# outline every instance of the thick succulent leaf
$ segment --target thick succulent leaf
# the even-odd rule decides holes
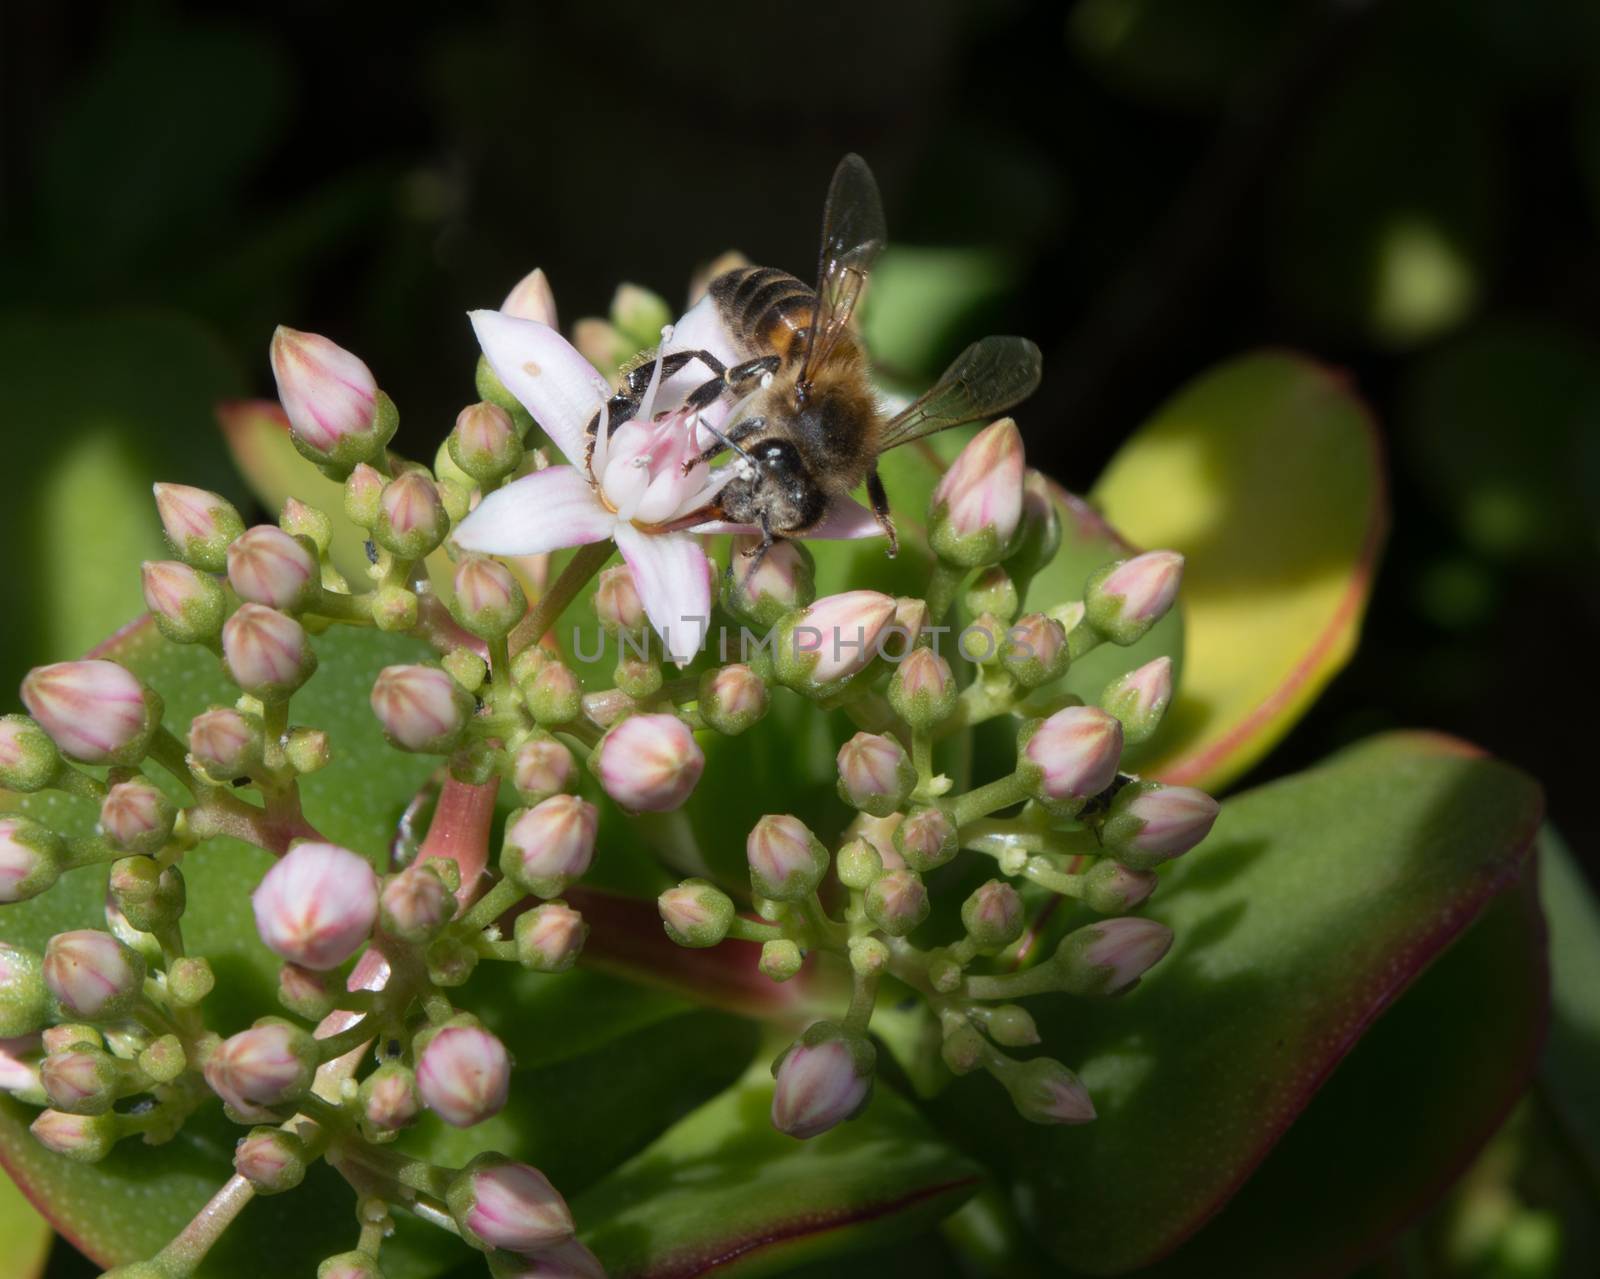
[[[8,590],[29,606],[10,609],[0,636],[0,682],[12,689],[28,666],[81,654],[142,607],[138,561],[170,557],[149,490],[154,481],[178,477],[236,498],[240,491],[209,428],[211,402],[237,391],[237,374],[225,353],[203,329],[171,313],[129,310],[73,318],[17,311],[0,316],[0,421],[19,443],[8,456]]]
[[[287,417],[276,401],[252,400],[222,403],[217,407],[217,418],[234,464],[269,517],[276,519],[289,495],[328,514],[333,530],[330,552],[336,568],[354,583],[365,583],[367,563],[364,547],[368,534],[345,516],[343,486],[324,475],[295,449],[289,435]]]
[[[758,1065],[736,1086],[674,1126],[656,1142],[577,1199],[572,1206],[590,1244],[615,1279],[684,1279],[714,1271],[720,1277],[770,1275],[804,1262],[818,1262],[911,1235],[953,1210],[982,1184],[981,1170],[938,1138],[908,1104],[881,1085],[861,1117],[803,1143],[774,1131],[769,1122],[773,1080],[764,1065]]]
[[[492,965],[475,979],[469,1003],[507,1038],[518,1060],[517,1106],[496,1121],[493,1141],[512,1153],[532,1153],[583,1180],[592,1179],[655,1137],[669,1122],[733,1081],[750,1057],[753,1031],[734,1019],[712,1014],[687,1015],[683,1001],[588,972],[544,977]],[[0,1160],[76,1246],[105,1263],[150,1255],[174,1235],[229,1174],[233,1144],[243,1132],[208,1104],[169,1145],[152,1149],[125,1142],[101,1165],[78,1165],[44,1151],[25,1129],[35,1112],[8,1099],[0,1103]],[[384,744],[366,695],[381,666],[423,656],[423,646],[406,638],[335,628],[317,640],[320,670],[295,702],[294,719],[329,731],[334,762],[302,782],[308,814],[329,837],[385,862],[402,814],[437,762],[398,754]],[[230,840],[214,840],[187,856],[184,865],[190,904],[183,923],[188,949],[211,959],[219,984],[205,1006],[211,1026],[228,1034],[275,1008],[276,959],[257,940],[248,894],[270,863],[269,854]],[[249,1272],[249,1259],[270,1250],[293,1273],[310,1273],[317,1258],[350,1245],[354,1199],[334,1175],[319,1167],[300,1191],[251,1204],[201,1273],[219,1276]],[[100,650],[135,669],[166,698],[169,725],[178,731],[208,703],[232,700],[215,658],[205,650],[169,645],[146,620],[128,628]],[[70,873],[45,896],[3,908],[0,936],[39,949],[54,931],[101,924],[106,871],[90,866]],[[385,1273],[418,1277],[439,1273],[461,1259],[461,1246],[434,1229],[406,1219],[385,1251]],[[88,829],[95,817],[90,806],[56,795],[0,797],[65,829]],[[462,1137],[429,1122],[408,1138],[420,1149],[459,1155]],[[547,1104],[587,1089],[593,1105]],[[594,1134],[593,1114],[602,1109],[610,1116],[603,1141]],[[470,1136],[474,1152],[489,1139],[481,1129]],[[610,1052],[609,1041],[621,1035],[624,1052]]]
[[[1019,268],[1010,253],[993,247],[937,247],[896,245],[888,248],[873,268],[871,287],[863,300],[862,333],[879,374],[903,382],[919,377],[929,382],[943,371],[939,364],[954,357],[975,332],[983,331],[983,311],[996,306],[1014,288]]]
[[[34,1279],[43,1272],[51,1248],[52,1232],[49,1224],[28,1201],[16,1184],[4,1175],[0,1175],[0,1279]]]
[[[1209,373],[1179,392],[1113,459],[1091,496],[1118,531],[1143,547],[1171,547],[1188,557],[1181,597],[1187,622],[1185,678],[1142,771],[1169,780],[1215,789],[1238,777],[1286,733],[1353,652],[1387,523],[1384,483],[1373,425],[1363,405],[1338,375],[1294,355],[1269,352],[1242,357]]]
[[[1156,1260],[1192,1234],[1245,1182],[1372,1023],[1519,873],[1540,817],[1541,791],[1527,776],[1445,738],[1393,734],[1351,749],[1313,770],[1230,799],[1207,843],[1174,866],[1147,911],[1176,930],[1174,951],[1128,996],[1103,1003],[1044,996],[1031,1002],[1043,1035],[1082,1076],[1095,1098],[1100,1119],[1083,1127],[1040,1130],[1019,1121],[987,1078],[958,1080],[936,1109],[998,1171],[1014,1179],[1013,1196],[1034,1230],[1063,1264],[1092,1273],[1118,1273]],[[1437,1148],[1446,1158],[1463,1158],[1506,1103],[1503,1095],[1473,1096]],[[1499,1041],[1498,1052],[1515,1060],[1529,1049],[1523,1042]]]
[[[1600,1038],[1600,902],[1575,859],[1553,827],[1545,827],[1539,838],[1543,906],[1549,923],[1552,989],[1550,1037],[1540,1070],[1541,1089],[1596,1186],[1600,1187]]]
[[[1159,1279],[1197,1279],[1225,1272],[1233,1279],[1336,1279],[1369,1258],[1435,1201],[1494,1132],[1529,1082],[1546,1021],[1548,975],[1536,877],[1530,870],[1516,888],[1496,896],[1479,919],[1368,1032],[1267,1159],[1214,1221],[1164,1262],[1143,1273]]]

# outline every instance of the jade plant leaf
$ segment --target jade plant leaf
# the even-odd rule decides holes
[[[764,1062],[755,1066],[739,1085],[693,1113],[572,1203],[579,1222],[598,1222],[583,1235],[615,1279],[664,1279],[702,1274],[713,1268],[720,1277],[767,1275],[911,1235],[955,1209],[983,1183],[982,1170],[935,1135],[907,1103],[881,1085],[866,1111],[854,1121],[803,1143],[775,1131],[768,1120],[773,1084]]]
[[[1229,799],[1207,843],[1174,865],[1147,911],[1176,932],[1174,951],[1130,995],[1103,1003],[1042,997],[1032,1007],[1045,1042],[1073,1046],[1065,1055],[1094,1095],[1100,1118],[1084,1127],[1039,1130],[1020,1122],[983,1078],[959,1080],[938,1102],[934,1112],[996,1171],[1013,1179],[1012,1196],[1034,1232],[1062,1264],[1091,1274],[1121,1273],[1158,1260],[1195,1232],[1244,1184],[1371,1025],[1521,872],[1538,824],[1542,795],[1532,779],[1447,738],[1392,734],[1345,751],[1317,768]],[[1463,1098],[1433,1149],[1437,1179],[1472,1152],[1509,1102],[1503,1086]],[[1530,1070],[1540,1019],[1533,1015],[1508,1028],[1519,1038],[1498,1041],[1498,1054]],[[1388,1085],[1416,1096],[1435,1084],[1403,1073]]]
[[[1212,371],[1179,392],[1113,459],[1090,496],[1113,526],[1138,545],[1169,547],[1187,556],[1183,589],[1186,665],[1175,701],[1142,768],[1165,780],[1215,789],[1238,777],[1280,739],[1348,659],[1356,643],[1387,524],[1387,507],[1375,432],[1367,411],[1340,376],[1296,355],[1268,352],[1243,357]]]
[[[43,1272],[51,1248],[52,1232],[49,1224],[28,1201],[18,1186],[4,1175],[0,1175],[0,1279],[34,1279]]]
[[[1562,1128],[1586,1166],[1595,1185],[1600,1188],[1600,1099],[1595,1086],[1600,1076],[1600,905],[1582,870],[1558,833],[1547,825],[1539,839],[1543,905],[1549,922],[1552,999],[1550,1038],[1540,1070],[1540,1085]]]

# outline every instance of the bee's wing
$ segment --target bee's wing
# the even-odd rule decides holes
[[[870,270],[886,241],[886,228],[880,195],[873,175],[863,159],[853,153],[845,156],[834,173],[826,203],[818,273],[816,309],[809,330],[800,383],[809,385],[847,327]]]
[[[971,345],[956,359],[930,390],[885,424],[878,441],[879,453],[947,428],[989,417],[1026,399],[1038,387],[1043,361],[1038,346],[1022,337],[990,336]]]

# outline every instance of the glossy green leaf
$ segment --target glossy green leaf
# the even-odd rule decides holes
[[[0,421],[16,445],[7,456],[12,497],[7,523],[8,589],[29,606],[12,608],[0,636],[0,682],[12,690],[28,666],[81,654],[142,607],[138,561],[170,557],[149,490],[152,482],[178,477],[236,498],[241,494],[210,428],[211,403],[237,391],[237,371],[206,331],[171,312],[127,310],[74,317],[30,312],[0,314]]]
[[[1548,825],[1540,835],[1541,895],[1550,930],[1551,998],[1550,1037],[1539,1072],[1542,1090],[1574,1148],[1586,1166],[1596,1188],[1600,1189],[1600,1012],[1600,901],[1561,836]]]
[[[50,1252],[53,1235],[50,1226],[24,1196],[21,1190],[6,1175],[0,1174],[0,1279],[36,1279],[43,1271]]]
[[[1517,771],[1438,736],[1393,735],[1350,749],[1316,769],[1229,799],[1209,841],[1173,866],[1147,911],[1177,933],[1172,953],[1129,996],[1105,1002],[1042,997],[1030,1003],[1043,1035],[1080,1073],[1096,1100],[1098,1121],[1075,1129],[1039,1129],[1019,1121],[987,1078],[961,1079],[938,1101],[937,1113],[1013,1185],[1013,1195],[1033,1230],[1063,1264],[1091,1273],[1119,1273],[1156,1260],[1192,1234],[1251,1176],[1368,1027],[1520,872],[1540,816],[1538,785]],[[1504,1095],[1470,1095],[1433,1151],[1442,1159],[1464,1159],[1507,1103]],[[1499,1042],[1497,1051],[1512,1062],[1531,1057],[1526,1023],[1522,1043]]]
[[[1166,1261],[1144,1272],[1151,1279],[1200,1279],[1223,1272],[1236,1279],[1345,1275],[1427,1210],[1496,1130],[1529,1081],[1545,1022],[1548,988],[1544,927],[1532,875],[1494,899],[1464,937],[1450,947],[1366,1034],[1287,1134],[1219,1215]],[[1359,1169],[1360,1178],[1341,1178],[1335,1170]]]
[[[982,1171],[935,1136],[909,1105],[881,1085],[864,1115],[817,1138],[801,1143],[772,1129],[769,1119],[773,1080],[761,1063],[737,1086],[677,1124],[652,1145],[573,1202],[574,1213],[585,1226],[584,1237],[615,1279],[663,1279],[715,1272],[729,1277],[773,1274],[803,1262],[817,1262],[913,1234],[954,1209],[981,1185]]]
[[[874,267],[870,288],[863,302],[862,333],[879,374],[899,382],[936,378],[941,371],[940,362],[953,358],[971,334],[982,329],[982,312],[1014,289],[1018,270],[1009,255],[995,248],[890,245]]]
[[[1284,735],[1348,659],[1355,645],[1387,523],[1386,495],[1375,433],[1367,411],[1342,378],[1300,357],[1282,353],[1258,353],[1225,364],[1180,391],[1114,458],[1091,495],[1113,526],[1140,546],[1174,548],[1188,557],[1183,586],[1186,666],[1175,702],[1142,767],[1163,779],[1215,789],[1238,777]]]

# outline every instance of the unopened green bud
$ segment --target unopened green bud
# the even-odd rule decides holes
[[[23,901],[43,893],[55,884],[66,864],[66,848],[61,838],[45,826],[21,815],[0,815],[0,904]]]
[[[983,950],[999,950],[1017,940],[1025,928],[1025,912],[1021,897],[1011,885],[1001,880],[990,880],[974,891],[963,904],[961,912],[962,923],[973,943]]]
[[[941,1058],[954,1075],[969,1074],[983,1065],[989,1051],[980,1033],[971,1025],[964,1022],[952,1028],[945,1037],[941,1046]]]
[[[926,730],[944,721],[955,709],[958,691],[953,673],[947,660],[929,648],[920,648],[913,651],[897,664],[889,685],[888,699],[893,709],[914,729]]]
[[[154,1040],[139,1053],[137,1060],[138,1068],[156,1084],[169,1083],[178,1078],[188,1068],[188,1060],[181,1041],[176,1034],[169,1033]]]
[[[868,840],[859,838],[848,842],[841,847],[835,858],[836,871],[841,882],[848,888],[858,891],[865,891],[884,871],[881,855]]]
[[[40,726],[27,716],[13,714],[0,717],[0,788],[19,793],[31,793],[48,787],[63,765],[55,744]]]
[[[471,946],[458,938],[447,935],[437,939],[429,945],[425,953],[425,958],[429,980],[441,987],[456,987],[465,983],[477,966],[479,956]]]
[[[937,807],[925,807],[913,811],[895,829],[892,837],[894,846],[912,870],[924,873],[950,862],[958,850],[958,833],[955,824],[947,814]]]
[[[1050,489],[1050,483],[1040,472],[1029,469],[1025,474],[1021,521],[1005,563],[1014,579],[1026,584],[1054,559],[1062,540],[1061,519]]]
[[[416,625],[419,613],[419,605],[417,597],[413,592],[402,586],[392,584],[378,588],[373,597],[372,604],[373,621],[379,630],[392,633],[409,630]]]
[[[353,469],[344,486],[344,503],[346,516],[360,528],[371,529],[378,520],[382,492],[387,482],[384,476],[372,466],[361,463]]]
[[[326,513],[291,496],[286,499],[280,515],[279,525],[282,530],[294,537],[308,539],[320,555],[328,552],[332,539],[332,521]]]
[[[981,571],[971,586],[965,592],[964,603],[967,616],[975,618],[987,613],[1005,623],[1015,618],[1020,607],[1020,598],[1015,584],[1004,568],[994,565]]]
[[[1100,705],[1122,723],[1125,745],[1136,745],[1148,740],[1159,726],[1170,702],[1173,690],[1173,675],[1171,658],[1163,656],[1117,678],[1106,686],[1100,697]]]
[[[443,667],[467,693],[474,693],[481,688],[488,675],[488,666],[484,659],[467,648],[454,648],[440,661]]]
[[[994,1042],[1004,1047],[1023,1047],[1038,1044],[1041,1038],[1033,1017],[1021,1005],[1010,1004],[988,1009],[984,1019],[986,1032]]]
[[[564,664],[555,660],[547,661],[532,679],[520,687],[529,712],[540,727],[554,727],[569,723],[578,718],[582,707],[582,688],[575,674]]]
[[[617,330],[639,348],[654,347],[660,340],[661,329],[673,320],[672,312],[666,301],[652,291],[631,283],[622,283],[616,290],[611,303],[610,318]]]
[[[202,1001],[214,988],[215,978],[208,960],[201,956],[186,956],[174,960],[167,969],[167,989],[169,998],[177,1007],[193,1007]]]
[[[906,936],[927,918],[929,910],[928,894],[920,876],[910,869],[899,869],[886,872],[875,880],[866,892],[865,909],[869,919],[892,937]]]
[[[302,726],[291,728],[284,741],[285,760],[297,774],[305,775],[319,771],[329,763],[331,758],[331,749],[328,736],[325,731]]]
[[[182,872],[175,866],[162,867],[149,856],[125,857],[112,865],[108,893],[111,901],[133,927],[143,932],[157,933],[171,927],[181,918],[186,902],[186,893]]]
[[[660,663],[652,659],[633,656],[625,654],[618,660],[613,673],[614,686],[630,697],[642,701],[651,697],[661,689],[663,676]]]
[[[804,956],[797,943],[788,939],[774,939],[763,944],[759,961],[759,970],[771,980],[778,982],[786,981],[798,974],[804,964]]]
[[[698,710],[703,721],[713,730],[726,735],[737,735],[749,729],[765,715],[769,704],[769,693],[765,682],[748,665],[733,664],[709,670],[701,677],[698,694]]]
[[[307,1165],[305,1144],[298,1135],[285,1129],[261,1126],[253,1129],[237,1143],[234,1158],[234,1169],[261,1195],[277,1194],[295,1188],[303,1180]]]

